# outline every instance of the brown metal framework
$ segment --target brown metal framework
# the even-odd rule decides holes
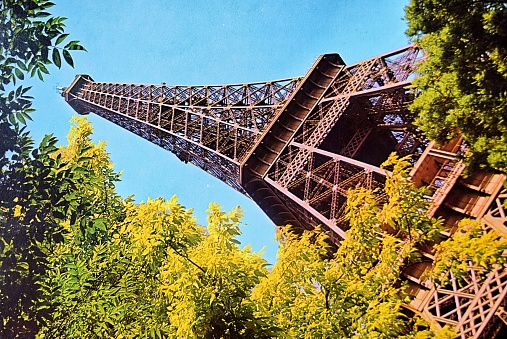
[[[419,313],[438,327],[449,325],[457,330],[461,338],[495,338],[503,330],[502,336],[506,334],[507,314],[505,308],[507,304],[507,268],[498,265],[490,273],[470,264],[468,268],[468,274],[459,279],[449,273],[449,282],[444,285],[436,285],[420,279],[424,270],[431,269],[432,254],[422,252],[426,259],[406,272],[413,283],[412,292],[416,297],[408,307]],[[483,225],[484,233],[494,229],[502,236],[507,235],[507,212],[505,208],[507,200],[507,190],[503,187],[506,179],[504,174],[493,172],[479,172],[465,178],[460,176],[465,166],[457,157],[463,144],[459,138],[440,148],[436,148],[433,142],[428,145],[416,164],[412,173],[412,177],[416,185],[426,184],[432,194],[428,197],[432,202],[429,214],[443,219],[447,230],[443,235],[450,237],[456,231],[458,222],[464,218],[479,219]]]
[[[483,219],[490,228],[505,231],[505,212],[500,201],[506,198],[507,192],[499,190],[506,177],[494,173],[467,183],[460,176],[464,166],[455,158],[462,144],[459,140],[440,149],[420,137],[412,125],[413,118],[406,107],[413,99],[413,93],[409,90],[415,66],[422,55],[416,46],[408,46],[352,65],[346,66],[338,54],[321,55],[304,77],[246,84],[210,86],[145,85],[97,82],[87,75],[78,75],[74,81],[62,94],[70,105],[80,114],[95,113],[172,152],[182,161],[191,162],[254,200],[276,224],[290,224],[296,232],[319,225],[326,227],[335,243],[346,237],[347,224],[344,216],[347,189],[360,185],[379,191],[378,200],[382,203],[385,176],[378,166],[394,151],[401,155],[413,155],[419,159],[412,174],[416,185],[429,185],[433,204],[429,214],[443,217],[448,225],[447,235],[451,235],[458,221],[465,216]],[[416,298],[407,307],[440,325],[450,324],[460,332],[462,338],[477,338],[495,333],[492,327],[507,316],[503,308],[507,291],[507,273],[502,266],[482,276],[471,266],[469,282],[463,288],[452,277],[450,286],[427,286],[419,277],[433,257],[422,250],[427,260],[406,273]]]
[[[82,114],[93,112],[176,154],[182,161],[190,162],[220,179],[241,192],[242,188],[238,184],[240,163],[257,138],[273,119],[277,109],[285,102],[300,82],[300,78],[286,79],[262,83],[253,83],[233,85],[205,86],[140,85],[132,84],[95,82],[88,75],[78,75],[72,85],[64,93],[69,104],[77,111]]]

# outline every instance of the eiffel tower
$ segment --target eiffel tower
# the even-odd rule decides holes
[[[346,237],[347,224],[345,214],[347,190],[358,185],[382,191],[386,174],[378,167],[392,152],[417,158],[411,179],[419,186],[428,185],[432,193],[430,215],[444,218],[450,237],[459,220],[465,217],[483,220],[487,226],[507,234],[507,220],[503,202],[507,197],[507,191],[502,188],[506,177],[499,173],[483,172],[466,179],[461,175],[464,167],[457,157],[462,145],[461,140],[455,140],[442,147],[437,147],[420,136],[412,124],[414,118],[406,107],[415,97],[410,88],[416,64],[423,55],[416,46],[409,46],[347,66],[338,54],[321,55],[314,63],[305,76],[256,83],[198,86],[96,82],[88,75],[77,75],[71,85],[63,90],[62,95],[71,107],[80,114],[94,113],[175,154],[180,160],[194,164],[255,201],[276,225],[290,224],[295,233],[321,225],[329,232],[332,242],[337,243]],[[464,288],[452,277],[448,286],[426,286],[420,275],[431,266],[432,253],[421,251],[425,259],[405,272],[414,300],[406,307],[409,313],[420,314],[438,327],[449,325],[455,328],[462,338],[494,338],[507,322],[506,302],[507,286],[507,270],[500,266],[484,278],[479,278],[475,267],[470,267],[470,280]]]

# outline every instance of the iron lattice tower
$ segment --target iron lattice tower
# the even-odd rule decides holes
[[[327,54],[319,57],[304,77],[255,83],[212,86],[141,85],[137,84],[96,82],[89,75],[77,75],[73,83],[61,93],[67,102],[80,114],[94,113],[174,153],[180,160],[194,164],[254,200],[276,225],[290,224],[296,232],[322,225],[329,231],[332,241],[337,243],[346,236],[345,204],[347,190],[358,185],[382,191],[386,175],[377,167],[394,151],[401,155],[415,155],[420,158],[412,175],[416,184],[430,184],[433,190],[432,214],[448,219],[450,233],[460,217],[469,216],[490,220],[489,224],[503,230],[506,217],[500,200],[507,194],[498,189],[505,179],[501,174],[486,174],[480,189],[474,191],[474,185],[465,185],[459,180],[463,165],[455,158],[460,143],[450,144],[451,149],[438,149],[418,136],[412,125],[413,118],[406,106],[414,99],[410,87],[416,63],[422,57],[419,48],[408,46],[352,65],[346,65],[338,54]],[[435,288],[424,284],[419,278],[431,260],[431,254],[422,251],[428,260],[412,267],[407,274],[415,299],[407,308],[440,325],[452,324],[464,338],[490,335],[501,319],[506,319],[503,307],[507,290],[507,272],[501,267],[485,279],[475,279],[465,292],[456,286]],[[455,209],[457,216],[451,213],[448,201],[455,194],[462,194],[459,187],[467,187],[483,199],[484,208],[476,215]]]

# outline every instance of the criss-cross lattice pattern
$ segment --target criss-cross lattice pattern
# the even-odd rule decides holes
[[[385,180],[385,174],[377,167],[340,155],[319,149],[313,148],[293,141],[289,147],[289,152],[283,156],[277,161],[273,171],[267,179],[273,185],[301,207],[312,210],[314,216],[319,217],[319,223],[323,223],[330,229],[332,238],[345,239],[345,204],[348,190],[359,186],[371,189],[382,187]],[[279,184],[278,178],[284,174],[287,166],[291,163],[292,152],[298,152],[302,149],[306,150],[309,155],[296,180],[291,181],[289,187],[284,187]],[[380,190],[378,196],[379,203],[384,201],[385,197]]]
[[[349,66],[333,84],[318,107],[308,116],[301,132],[296,136],[295,140],[310,147],[315,148],[319,147],[340,118],[351,105],[352,98],[358,96],[366,96],[366,106],[364,102],[359,114],[364,114],[368,108],[385,119],[389,117],[388,113],[395,114],[401,110],[406,111],[406,90],[402,91],[403,85],[413,72],[419,53],[418,48],[407,48],[377,57]],[[284,174],[279,177],[278,182],[282,187],[287,187],[291,181],[295,179],[307,160],[310,152],[306,149],[300,149],[286,168]],[[349,146],[344,148],[344,155],[350,155],[355,154],[367,135],[362,135],[358,131],[357,139],[351,138]],[[400,118],[399,123],[404,125],[411,122]],[[409,115],[404,113],[405,118]],[[364,127],[357,130],[364,130]]]
[[[300,82],[300,77],[260,83],[214,86],[172,86],[164,84],[156,85],[142,85],[119,83],[93,82],[90,78],[69,101],[79,100],[80,106],[90,112],[94,112],[175,153],[180,159],[193,163],[237,189],[243,192],[238,183],[239,165],[242,159],[253,146],[258,138],[274,118],[278,109],[285,103]]]
[[[431,296],[424,310],[424,314],[427,319],[435,321],[441,326],[448,325],[456,329],[461,338],[483,338],[485,334],[489,338],[493,337],[496,328],[500,327],[498,322],[502,321],[499,317],[506,305],[505,300],[507,293],[507,270],[503,267],[498,267],[486,274],[469,265],[467,276],[460,282],[450,273],[449,283],[445,286],[437,286],[430,292]]]
[[[343,238],[347,227],[344,216],[347,190],[360,184],[373,189],[383,187],[383,174],[377,166],[393,151],[397,151],[400,155],[421,154],[425,145],[424,141],[415,134],[412,125],[413,118],[406,106],[414,98],[407,86],[410,82],[410,78],[420,54],[418,48],[408,47],[346,67],[338,76],[329,88],[321,101],[308,115],[283,152],[272,166],[267,176],[284,195],[289,195],[302,206],[312,209],[313,223],[322,223],[327,225],[334,237]],[[379,138],[388,150],[379,160],[372,160],[372,153],[381,153],[374,148]]]

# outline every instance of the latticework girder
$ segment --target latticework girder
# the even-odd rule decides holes
[[[340,118],[350,106],[352,97],[373,95],[377,92],[380,96],[375,103],[381,102],[390,109],[396,109],[391,105],[385,105],[389,102],[398,104],[389,90],[393,88],[399,88],[399,83],[404,83],[413,72],[419,51],[414,48],[400,50],[367,60],[348,67],[333,84],[323,100],[321,105],[308,116],[309,124],[305,124],[302,134],[296,136],[297,140],[313,148],[320,146]],[[287,187],[303,166],[309,155],[307,150],[302,149],[291,161],[285,172],[278,180],[281,186]],[[359,144],[351,141],[350,148],[345,147],[345,154],[350,155],[356,153]],[[363,107],[362,114],[368,107]]]
[[[463,274],[458,278],[450,272],[447,275],[447,283],[443,285],[430,285],[428,290],[419,290],[419,301],[414,306],[428,320],[441,327],[448,325],[455,329],[459,334],[460,338],[494,338],[501,328],[503,323],[507,324],[506,312],[507,302],[507,267],[497,265],[490,273],[481,268],[469,264],[467,274]],[[507,220],[504,203],[507,198],[507,190],[504,189],[496,194],[494,188],[498,188],[506,178],[500,174],[491,174],[485,182],[488,187],[483,187],[486,192],[493,187],[492,195],[489,200],[488,208],[483,216],[479,218],[483,223],[484,233],[495,229],[500,236],[507,234]]]
[[[431,320],[441,326],[449,325],[457,330],[461,338],[491,338],[495,331],[495,327],[499,330],[502,320],[500,314],[505,311],[507,291],[507,270],[499,266],[489,273],[481,272],[475,267],[469,266],[467,275],[461,282],[451,274],[447,286],[436,286],[429,292],[423,313],[426,319]]]
[[[322,223],[343,239],[346,228],[344,211],[343,207],[347,197],[347,191],[359,185],[366,188],[373,189],[382,187],[385,180],[385,174],[378,167],[365,163],[334,153],[295,142],[293,142],[288,146],[289,151],[277,161],[274,170],[266,177],[285,195],[290,195],[299,205],[311,208],[315,213],[317,223]],[[290,165],[293,153],[300,154],[301,150],[305,150],[309,155],[303,167],[291,182],[289,187],[282,187],[278,179],[286,173],[286,167]],[[384,198],[380,190],[378,194],[379,204]]]
[[[505,236],[507,232],[507,214],[505,210],[505,202],[507,198],[507,191],[503,187],[505,180],[505,175],[495,172],[478,172],[464,178],[460,175],[465,166],[457,156],[463,145],[461,139],[456,139],[441,148],[437,148],[433,142],[429,144],[415,166],[412,176],[416,185],[428,185],[430,194],[428,198],[432,203],[428,214],[442,219],[447,229],[442,235],[451,237],[456,230],[458,222],[465,218],[477,219],[482,223],[484,232],[495,230],[499,236]],[[494,338],[504,323],[505,308],[507,304],[507,267],[498,265],[490,272],[469,263],[467,274],[462,274],[459,278],[448,272],[448,282],[442,285],[434,285],[427,281],[420,281],[422,288],[417,288],[416,299],[408,306],[419,312],[429,321],[442,327],[448,325],[455,329],[461,338]]]
[[[358,184],[366,184],[373,188],[382,188],[384,182],[378,178],[372,179],[371,173],[375,173],[375,177],[382,176],[377,166],[393,151],[398,151],[402,155],[422,153],[424,143],[414,132],[412,125],[413,118],[406,107],[413,98],[413,94],[409,90],[410,78],[419,56],[419,51],[411,46],[346,67],[339,73],[318,104],[313,107],[302,120],[298,129],[285,144],[284,149],[270,165],[267,175],[274,183],[281,196],[290,196],[301,200],[300,206],[307,204],[315,212],[313,224],[323,223],[342,238],[347,227],[344,221],[344,204],[346,200],[346,191]],[[340,171],[335,170],[331,165],[327,166],[323,163],[316,163],[315,154],[330,156],[329,159],[343,159],[338,162]],[[359,161],[360,165],[351,167],[350,162]],[[372,167],[368,175],[363,170],[368,166]],[[341,164],[349,158],[349,165]],[[326,168],[323,174],[318,167]],[[374,153],[380,155],[376,159]]]
[[[94,82],[89,76],[78,76],[71,87],[64,92],[67,100],[77,111],[83,114],[94,112],[150,140],[166,139],[171,141],[171,146],[163,146],[185,161],[191,162],[224,181],[239,191],[244,192],[239,183],[239,164],[275,116],[277,111],[287,100],[300,82],[301,78],[285,79],[261,83],[251,83],[234,85],[208,86],[137,85],[133,84]]]

